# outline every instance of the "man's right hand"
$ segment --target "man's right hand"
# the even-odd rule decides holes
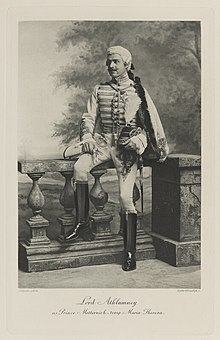
[[[85,141],[82,147],[82,151],[85,153],[93,154],[94,149],[96,145],[96,144],[95,140],[91,139],[92,140]]]

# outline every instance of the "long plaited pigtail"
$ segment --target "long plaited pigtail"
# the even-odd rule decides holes
[[[141,83],[141,81],[139,77],[134,77],[134,75],[131,71],[132,80],[134,81],[134,86],[137,93],[141,100],[141,104],[140,108],[137,112],[137,121],[138,125],[140,124],[145,131],[147,136],[148,143],[151,143],[152,147],[155,151],[157,154],[156,147],[156,140],[155,135],[151,121],[150,116],[150,115],[144,89]],[[141,212],[143,212],[143,158],[140,154],[138,161],[138,166],[140,173],[139,183],[140,187],[141,195]]]
[[[128,76],[133,82],[135,79],[135,77],[133,72],[131,71],[135,69],[134,65],[132,64],[131,63],[131,67],[128,72]]]
[[[141,113],[137,111],[137,117],[140,123],[145,130],[147,134],[148,142],[149,143],[156,145],[156,140],[149,113],[148,106],[143,86],[142,86],[140,77],[133,75],[135,74],[131,71],[135,69],[135,68],[133,64],[131,64],[131,67],[128,73],[129,78],[134,81],[134,86],[137,93],[141,100]],[[149,132],[147,131],[150,130]]]
[[[137,114],[137,118],[140,124],[145,131],[147,136],[148,142],[150,145],[151,143],[152,148],[157,155],[159,156],[156,145],[156,138],[152,124],[149,111],[144,89],[141,83],[141,82],[140,78],[136,76],[134,80],[134,86],[139,97],[140,97],[141,101],[140,110],[138,110]]]

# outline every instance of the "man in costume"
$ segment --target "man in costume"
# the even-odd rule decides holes
[[[80,127],[80,136],[82,143],[82,149],[83,153],[76,162],[74,168],[74,175],[76,186],[76,208],[77,226],[66,236],[66,240],[73,240],[80,235],[85,241],[92,241],[94,236],[90,228],[89,217],[89,202],[88,173],[93,167],[106,161],[112,159],[117,172],[119,185],[119,197],[121,208],[121,226],[123,230],[125,259],[123,264],[122,269],[126,271],[134,270],[136,266],[135,254],[136,248],[137,212],[133,202],[133,190],[136,179],[138,167],[140,167],[143,158],[146,160],[152,158],[156,161],[163,162],[167,156],[168,152],[168,147],[162,126],[156,109],[148,93],[142,86],[139,77],[134,78],[132,71],[133,67],[131,53],[126,49],[120,46],[112,46],[107,51],[107,58],[106,65],[112,80],[96,86],[95,87],[87,105],[87,112],[83,114]]]

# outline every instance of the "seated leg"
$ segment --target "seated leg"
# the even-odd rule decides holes
[[[74,240],[80,236],[84,241],[92,241],[95,237],[90,228],[89,209],[89,193],[88,178],[88,174],[96,165],[100,164],[109,159],[109,154],[105,152],[98,154],[99,156],[92,155],[87,153],[82,155],[77,161],[74,166],[74,176],[76,184],[75,196],[76,208],[76,212],[77,224],[75,228],[69,233],[65,237],[66,241],[70,241]]]
[[[90,228],[89,211],[89,195],[88,176],[88,172],[92,169],[93,165],[92,159],[92,155],[88,154],[83,154],[74,165],[74,175],[76,183],[75,197],[76,207],[76,212],[77,224],[74,229],[69,232],[65,237],[66,241],[72,241],[76,239],[80,236],[84,241],[92,241],[95,237]]]

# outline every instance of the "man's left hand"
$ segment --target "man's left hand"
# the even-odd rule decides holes
[[[139,135],[131,137],[128,142],[124,147],[128,150],[133,150],[137,152],[137,154],[141,155],[144,151],[147,146],[147,140],[145,135],[143,134],[139,134]]]

